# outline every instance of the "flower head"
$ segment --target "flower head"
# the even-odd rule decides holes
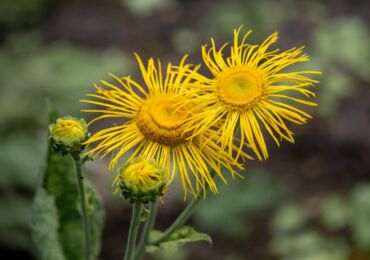
[[[49,127],[50,137],[52,141],[53,147],[57,150],[61,151],[63,154],[77,152],[81,152],[84,146],[82,143],[87,140],[89,134],[88,131],[88,127],[84,119],[80,119],[74,118],[70,116],[66,116],[62,118],[58,118],[55,123],[51,124]]]
[[[190,83],[192,79],[187,72],[198,68],[191,69],[191,65],[185,65],[185,58],[183,58],[175,74],[170,63],[163,74],[160,62],[156,65],[153,59],[148,60],[147,68],[137,54],[136,56],[144,81],[144,86],[138,83],[129,77],[121,78],[111,74],[120,86],[104,81],[105,89],[96,85],[96,93],[86,95],[93,99],[81,100],[84,102],[99,105],[99,109],[82,110],[88,112],[100,113],[101,115],[92,120],[90,124],[98,120],[109,118],[122,118],[123,122],[96,132],[85,144],[96,145],[86,153],[92,156],[102,155],[102,157],[111,154],[110,169],[114,168],[122,156],[130,150],[132,153],[129,160],[135,157],[146,159],[153,159],[163,166],[169,176],[169,183],[177,171],[186,195],[188,190],[195,195],[208,186],[212,192],[217,192],[217,187],[210,173],[211,169],[224,180],[221,171],[221,167],[227,168],[231,173],[236,174],[232,166],[242,167],[219,147],[214,140],[220,137],[217,132],[209,129],[199,135],[194,136],[193,140],[189,142],[188,137],[194,133],[183,126],[184,122],[188,119],[193,101],[181,107],[176,104],[185,100],[187,96],[181,94],[181,88]]]
[[[152,160],[147,160],[139,158],[134,158],[127,163],[118,170],[118,174],[113,183],[120,187],[116,190],[121,190],[121,194],[132,202],[141,201],[139,202],[147,203],[151,201],[155,201],[158,197],[162,196],[166,183],[166,177],[164,171],[159,164]]]
[[[248,44],[247,39],[252,31],[248,31],[240,41],[240,28],[234,31],[234,40],[230,50],[230,55],[225,57],[224,50],[228,44],[224,44],[221,48],[217,49],[213,38],[209,49],[207,45],[202,46],[203,61],[213,75],[209,78],[189,72],[197,77],[198,82],[187,86],[193,91],[196,90],[197,102],[193,109],[204,112],[196,113],[188,120],[187,127],[195,135],[210,127],[215,129],[215,123],[219,124],[217,128],[222,134],[220,140],[223,147],[229,146],[235,140],[234,135],[238,137],[240,153],[245,146],[250,148],[260,160],[268,158],[268,153],[265,138],[267,132],[279,146],[282,138],[290,142],[294,142],[293,133],[288,127],[287,122],[299,124],[305,123],[311,116],[302,110],[298,105],[317,106],[306,99],[316,96],[311,87],[319,82],[306,76],[308,74],[317,74],[321,72],[304,70],[300,71],[285,71],[292,64],[309,61],[308,55],[302,54],[303,47],[291,49],[281,52],[277,49],[269,50],[270,46],[278,40],[278,34],[274,33],[259,45]]]

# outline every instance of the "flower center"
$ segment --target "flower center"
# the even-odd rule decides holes
[[[171,94],[158,94],[148,98],[142,105],[138,113],[136,124],[145,137],[153,141],[166,145],[177,145],[185,142],[190,133],[185,131],[183,124],[188,115],[188,109],[185,107],[179,109],[177,103],[180,101],[178,97],[175,97]]]
[[[242,108],[249,108],[255,104],[263,94],[263,86],[260,74],[256,71],[251,70],[242,68],[243,69],[238,69],[228,72],[222,77],[217,81],[217,92],[220,100],[229,105],[233,107]]]

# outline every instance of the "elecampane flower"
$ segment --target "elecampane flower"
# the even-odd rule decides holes
[[[110,168],[115,168],[119,159],[126,153],[131,150],[133,151],[129,159],[136,157],[155,160],[164,167],[169,175],[169,183],[177,171],[186,195],[187,190],[196,195],[208,185],[211,191],[217,192],[217,187],[210,173],[211,169],[222,179],[221,167],[225,167],[234,175],[233,166],[242,167],[238,164],[213,141],[218,133],[213,130],[209,129],[195,136],[191,141],[187,139],[193,133],[184,127],[184,121],[188,119],[193,101],[184,106],[180,107],[176,104],[188,98],[181,94],[181,87],[190,83],[192,79],[189,75],[190,65],[185,65],[185,57],[180,64],[177,73],[173,73],[173,66],[169,64],[163,76],[160,62],[156,65],[153,59],[148,60],[147,68],[137,54],[136,56],[143,78],[144,86],[138,83],[129,77],[122,78],[112,75],[119,85],[103,81],[105,88],[95,85],[96,93],[87,94],[91,98],[81,101],[101,107],[97,109],[82,110],[86,112],[100,113],[101,115],[92,120],[89,124],[105,118],[122,118],[125,122],[102,129],[94,134],[87,142],[88,145],[96,145],[86,153],[93,157],[99,155],[104,156],[111,155]]]
[[[280,53],[278,49],[269,50],[270,46],[278,40],[278,33],[270,35],[261,45],[253,45],[246,42],[252,31],[248,31],[240,40],[240,28],[234,31],[234,39],[229,56],[224,55],[224,51],[228,44],[224,44],[220,49],[216,48],[215,42],[211,38],[211,47],[202,46],[202,54],[204,62],[212,74],[210,79],[199,74],[195,74],[199,83],[188,85],[191,90],[197,90],[197,105],[192,108],[198,112],[189,118],[187,125],[195,136],[210,127],[215,128],[215,121],[220,125],[219,130],[222,134],[220,140],[223,147],[232,146],[234,135],[239,137],[239,153],[246,144],[260,160],[268,158],[268,152],[264,135],[268,133],[279,146],[282,139],[294,142],[293,133],[287,125],[287,121],[303,125],[311,116],[296,105],[316,106],[316,104],[306,99],[316,96],[311,87],[319,82],[306,76],[310,74],[320,74],[318,71],[285,71],[292,64],[309,61],[309,57],[302,53],[303,47],[290,49]]]

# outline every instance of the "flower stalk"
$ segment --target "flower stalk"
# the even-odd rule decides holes
[[[136,201],[133,205],[133,212],[131,221],[129,231],[128,239],[125,253],[124,260],[132,260],[134,256],[136,242],[138,230],[140,225],[140,217],[143,205],[141,201]]]
[[[150,206],[150,210],[148,218],[144,226],[142,235],[138,247],[134,260],[139,260],[144,256],[145,252],[146,245],[149,243],[149,236],[150,232],[154,227],[155,222],[156,218],[158,205],[157,201],[153,202],[152,202]]]
[[[85,260],[90,260],[91,245],[90,244],[90,233],[88,217],[87,215],[86,202],[85,192],[83,179],[82,172],[82,161],[80,157],[81,156],[73,156],[74,163],[75,165],[78,188],[80,199],[81,209],[83,228],[84,233],[85,253]]]
[[[177,230],[183,226],[190,217],[191,217],[195,210],[198,206],[203,197],[204,196],[200,196],[193,199],[181,213],[177,218],[165,231],[158,239],[151,243],[157,245],[166,240]]]
[[[207,185],[204,190],[203,193],[193,199],[181,213],[177,218],[164,232],[158,239],[151,243],[156,245],[159,244],[167,239],[177,230],[183,226],[186,222],[193,214],[201,201],[204,197],[204,193],[206,192],[209,187]],[[214,178],[216,172],[212,170],[210,173],[211,177]]]

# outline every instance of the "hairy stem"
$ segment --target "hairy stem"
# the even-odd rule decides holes
[[[149,237],[150,232],[154,227],[155,222],[157,213],[157,201],[153,202],[152,202],[150,206],[150,210],[148,218],[143,229],[143,231],[140,242],[139,243],[137,251],[134,259],[137,260],[139,260],[144,256],[145,252],[145,248],[148,243]]]
[[[128,240],[125,253],[124,260],[132,260],[134,255],[136,242],[137,235],[140,224],[140,216],[142,208],[142,203],[140,202],[135,202],[133,205],[133,212],[129,230]]]
[[[90,245],[90,232],[88,219],[86,205],[86,201],[84,185],[82,173],[82,162],[80,156],[72,158],[74,159],[77,180],[80,199],[82,218],[84,236],[85,250],[85,260],[90,260],[90,254],[91,250]]]

